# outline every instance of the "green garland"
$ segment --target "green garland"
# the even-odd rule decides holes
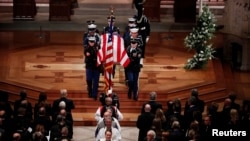
[[[196,27],[194,27],[191,33],[184,39],[184,43],[188,50],[195,50],[196,53],[195,53],[193,57],[188,59],[186,65],[185,63],[184,68],[189,70],[194,69],[201,69],[205,67],[208,61],[215,57],[213,55],[215,52],[214,48],[212,48],[212,44],[208,44],[208,40],[209,40],[213,37],[216,30],[216,27],[214,15],[211,12],[207,6],[205,6],[202,8],[202,12],[197,21],[197,23]]]

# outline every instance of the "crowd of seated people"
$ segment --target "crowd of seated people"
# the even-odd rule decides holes
[[[75,108],[74,102],[67,97],[67,89],[63,89],[59,92],[61,97],[53,101],[53,104],[50,104],[47,100],[47,94],[43,92],[40,93],[38,100],[34,105],[34,110],[32,105],[27,98],[27,92],[24,90],[20,92],[20,98],[14,101],[14,106],[12,108],[8,98],[8,93],[3,91],[0,92],[0,140],[3,141],[70,141],[73,136],[73,120],[71,110]]]
[[[180,99],[174,99],[166,102],[167,108],[163,110],[163,106],[157,100],[157,96],[156,92],[150,92],[149,100],[142,105],[142,110],[137,119],[136,126],[139,130],[138,141],[188,141],[192,140],[197,141],[211,141],[212,137],[212,130],[215,129],[222,131],[227,131],[231,130],[236,131],[245,131],[249,137],[250,129],[250,101],[245,100],[241,106],[236,101],[236,94],[231,94],[224,100],[223,107],[219,111],[219,103],[215,102],[211,102],[206,105],[203,100],[199,99],[199,94],[197,89],[193,89],[183,108]],[[34,106],[34,110],[32,110],[32,104],[27,100],[27,91],[20,91],[20,99],[15,100],[13,110],[8,100],[8,93],[1,91],[0,98],[0,137],[2,141],[54,141],[71,140],[73,136],[73,120],[71,110],[75,108],[74,102],[67,97],[67,90],[63,89],[60,92],[60,98],[54,100],[52,104],[48,103],[46,93],[40,93],[37,103]],[[97,141],[113,140],[118,141],[122,140],[120,121],[123,120],[123,113],[114,105],[112,105],[112,97],[105,97],[105,104],[98,107],[97,108],[95,116],[96,122],[96,129],[93,135]]]
[[[154,97],[153,103],[152,100],[152,94],[156,95],[155,91],[150,93],[150,100],[143,105],[142,111],[137,120],[137,127],[139,130],[138,141],[148,141],[148,134],[149,132],[155,137],[150,139],[156,141],[210,141],[213,139],[212,132],[213,129],[220,131],[244,131],[248,137],[250,133],[250,101],[245,100],[242,106],[235,102],[236,94],[230,93],[225,100],[223,105],[222,110],[219,110],[219,103],[215,102],[211,102],[205,106],[204,100],[199,99],[199,94],[197,89],[192,89],[190,95],[185,104],[183,111],[180,99],[176,99],[167,101],[167,109],[163,109]],[[159,107],[155,110],[152,110],[156,104]],[[241,138],[244,140],[249,138]]]

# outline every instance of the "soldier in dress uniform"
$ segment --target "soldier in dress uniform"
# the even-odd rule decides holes
[[[120,29],[116,26],[115,25],[115,16],[112,15],[107,17],[108,23],[108,25],[103,28],[103,34],[108,33],[110,33],[110,27],[111,17],[113,21],[112,24],[112,31],[111,29],[113,35],[113,32],[115,32],[119,34],[120,34]]]
[[[108,33],[112,32],[111,33],[112,35],[116,35],[120,36],[120,31],[118,27],[116,26],[115,25],[115,17],[112,13],[111,15],[107,17],[108,21],[108,25],[107,26],[103,28],[103,34]],[[113,66],[113,75],[112,73],[113,79],[115,77],[115,73],[116,65],[115,63]],[[110,27],[110,23],[112,19],[112,24]],[[109,28],[112,27],[112,29]]]
[[[143,44],[141,47],[142,51],[142,56],[141,63],[143,66],[143,58],[145,58],[145,53],[146,45],[149,40],[151,30],[150,26],[150,22],[146,16],[146,15],[143,14],[141,17],[142,18],[137,19],[137,26],[139,29],[139,35],[141,35],[142,36]]]
[[[97,33],[97,25],[96,25],[92,23],[88,25],[88,32],[84,34],[83,39],[83,43],[84,49],[88,44],[88,38],[91,37],[95,37],[96,41],[95,42],[98,46],[100,49],[100,45],[101,39],[99,33]]]
[[[87,28],[83,35],[83,43],[84,41],[84,40],[87,36],[89,33],[89,25],[94,24],[95,24],[95,21],[93,20],[88,20],[87,22],[86,20],[87,26]]]
[[[134,39],[131,39],[130,45],[127,49],[127,53],[130,59],[130,64],[126,67],[128,80],[128,98],[132,98],[132,93],[133,95],[133,99],[136,100],[138,99],[138,87],[139,75],[141,68],[140,61],[142,53],[142,51],[138,46],[138,40]]]
[[[97,99],[98,91],[98,87],[100,74],[100,70],[99,66],[95,65],[97,64],[97,57],[98,47],[96,43],[96,38],[94,37],[89,37],[88,40],[88,44],[85,49],[84,51],[85,59],[86,77],[88,93],[89,97],[93,97],[96,101]]]
[[[133,0],[132,7],[133,9],[135,7],[137,11],[137,18],[140,19],[143,14],[143,5],[146,0]]]
[[[124,31],[123,38],[124,40],[130,38],[130,29],[136,27],[137,26],[136,23],[136,19],[133,17],[129,18],[128,19],[128,24],[125,28],[125,33]]]
[[[131,31],[130,30],[134,28],[136,28],[137,24],[136,26],[136,19],[132,17],[133,18],[128,18],[128,24],[125,28],[125,31],[123,35],[124,43],[125,48],[126,48],[130,45]]]
[[[125,49],[127,50],[127,49],[131,44],[131,40],[133,39],[137,41],[137,47],[140,48],[142,47],[143,43],[142,36],[138,34],[138,31],[139,29],[135,27],[131,27],[129,30],[129,36],[124,38]],[[125,81],[126,85],[128,85],[128,81],[127,70],[128,69],[124,68],[125,76]]]
[[[131,28],[130,31],[130,39],[128,40],[126,40],[127,47],[128,46],[132,44],[130,43],[132,39],[133,39],[137,40],[138,46],[139,48],[144,49],[142,48],[144,43],[143,41],[143,37],[139,34],[139,28],[135,27],[133,28]]]

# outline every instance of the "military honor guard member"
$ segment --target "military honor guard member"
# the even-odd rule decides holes
[[[143,64],[143,58],[145,58],[145,54],[146,44],[148,43],[150,35],[151,30],[150,23],[150,22],[146,16],[146,15],[143,14],[141,17],[142,18],[137,19],[137,26],[139,29],[139,35],[141,35],[142,36],[143,44],[141,48],[142,50],[142,55],[141,64]]]
[[[130,38],[130,29],[136,27],[137,26],[136,23],[136,19],[133,17],[129,18],[128,19],[128,23],[126,27],[125,26],[125,31],[123,35],[124,40]]]
[[[96,38],[92,36],[88,38],[88,44],[84,50],[85,59],[86,77],[88,93],[89,97],[93,97],[96,101],[97,99],[98,91],[98,87],[100,75],[100,68],[96,65],[97,63],[97,59],[98,45],[96,43]]]
[[[101,40],[99,33],[97,33],[97,25],[96,25],[92,23],[88,25],[88,32],[84,34],[83,41],[83,45],[85,48],[88,44],[88,41],[89,37],[95,37],[96,41],[95,39],[95,44],[99,45],[98,46],[98,48],[100,48],[100,44]]]
[[[135,7],[137,11],[137,18],[140,19],[143,13],[143,5],[146,0],[133,0],[132,3],[133,1],[132,6],[133,9]]]
[[[116,34],[120,34],[120,29],[116,26],[115,25],[115,16],[108,16],[107,18],[108,22],[107,27],[106,25],[103,29],[103,34],[111,32],[110,31],[109,27],[110,28],[111,17],[113,21],[112,22],[112,31],[111,29],[112,33],[116,32]]]
[[[126,49],[130,44],[131,33],[131,28],[132,29],[135,29],[134,30],[132,30],[134,32],[139,32],[137,31],[139,30],[136,31],[135,28],[136,28],[137,24],[136,26],[136,19],[132,17],[133,18],[128,18],[128,24],[125,28],[125,31],[123,35],[124,43]]]
[[[139,74],[141,70],[142,65],[141,67],[140,61],[142,53],[141,47],[140,49],[138,46],[138,40],[134,39],[131,39],[130,45],[127,49],[127,53],[130,59],[130,64],[126,67],[128,82],[128,98],[132,98],[132,94],[134,100],[138,100],[138,88]]]
[[[143,44],[142,36],[138,34],[139,29],[135,27],[131,27],[129,30],[129,35],[128,37],[124,37],[124,42],[126,50],[127,50],[127,49],[131,44],[131,40],[136,40],[137,42],[137,47],[140,48],[141,48],[141,47]],[[126,85],[128,85],[128,81],[127,70],[128,69],[124,68],[125,77],[125,81]]]

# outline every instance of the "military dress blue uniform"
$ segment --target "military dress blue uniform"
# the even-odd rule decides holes
[[[137,44],[137,47],[140,48],[144,45],[143,44],[142,36],[138,34],[138,31],[139,29],[135,27],[131,27],[133,28],[130,28],[129,32],[129,36],[125,36],[124,39],[124,43],[126,51],[127,49],[131,44],[131,40],[136,40]],[[127,86],[128,84],[127,69],[126,68],[124,69],[125,73],[125,80]],[[136,34],[133,34],[134,33]]]
[[[146,57],[145,56],[145,51],[147,41],[148,42],[150,35],[151,30],[150,23],[150,22],[147,17],[143,14],[139,20],[137,20],[137,26],[139,29],[138,33],[142,36],[143,44],[141,47],[142,49],[142,58]]]
[[[138,47],[138,43],[137,40],[133,39],[131,40],[131,44],[127,49],[127,53],[130,59],[130,63],[129,64],[126,68],[128,80],[128,97],[131,98],[133,93],[133,99],[136,100],[138,99],[138,88],[139,74],[142,66],[141,66],[140,62],[142,50]]]
[[[135,7],[137,11],[137,16],[139,20],[141,16],[142,16],[143,12],[143,3],[147,0],[133,0],[133,7]]]
[[[109,34],[116,35],[120,36],[120,29],[116,26],[114,25],[115,21],[115,16],[112,15],[107,17],[108,22],[108,26],[103,27],[103,32],[101,33],[105,34],[108,33]],[[113,71],[112,76],[114,79],[115,75],[116,64],[113,65]],[[112,18],[112,27],[111,25],[112,29],[110,29],[110,24]]]
[[[89,37],[88,40],[88,44],[84,50],[85,59],[86,77],[88,93],[89,97],[93,97],[96,101],[97,100],[98,90],[98,86],[100,74],[100,69],[98,65],[97,67],[97,57],[98,47],[95,43],[95,37]]]
[[[135,28],[136,28],[137,24],[136,26],[136,19],[132,17],[133,18],[128,18],[128,24],[125,28],[124,35],[123,33],[124,45],[126,49],[130,44],[130,40],[131,34],[130,29]]]
[[[88,41],[89,37],[95,37],[95,42],[98,46],[98,48],[100,48],[101,38],[100,39],[100,34],[95,31],[97,31],[96,27],[97,27],[96,25],[92,23],[93,24],[89,24],[88,27],[88,32],[84,33],[83,38],[83,45],[84,49],[88,44]]]
[[[103,34],[108,33],[110,33],[111,30],[112,34],[115,32],[117,33],[115,34],[120,34],[120,30],[119,27],[118,27],[114,25],[115,23],[115,17],[113,16],[109,16],[108,18],[107,16],[108,24],[108,25],[104,27],[103,28],[103,33],[102,31]],[[110,27],[111,17],[113,22],[112,25],[112,29],[110,29]]]

